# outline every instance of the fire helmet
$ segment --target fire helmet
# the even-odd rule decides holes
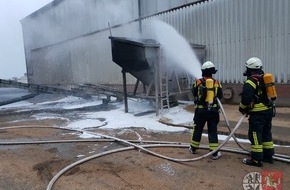
[[[205,75],[211,75],[216,73],[218,71],[215,69],[215,65],[210,61],[205,61],[207,62],[203,63],[201,67],[203,77]]]
[[[247,68],[252,69],[261,69],[262,67],[262,62],[259,58],[255,57],[251,57],[253,58],[248,59],[245,65],[246,65]]]

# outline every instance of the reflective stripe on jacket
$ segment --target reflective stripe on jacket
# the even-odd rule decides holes
[[[197,108],[207,108],[207,104],[202,97],[202,87],[200,86],[205,86],[205,82],[207,78],[205,77],[203,78],[199,78],[201,79],[196,80],[193,86],[192,91],[196,105]],[[222,91],[222,86],[218,81],[213,78],[212,78],[214,81],[214,99],[219,98],[220,100],[223,96]],[[217,101],[215,99],[214,102],[211,106],[211,107],[216,108],[218,107]]]
[[[245,109],[249,108],[249,112],[255,112],[267,110],[272,108],[270,107],[269,107],[259,100],[259,97],[262,96],[262,91],[258,88],[259,82],[258,80],[254,81],[255,79],[250,78],[248,79],[247,79],[243,87],[242,98],[240,105],[241,108]],[[256,98],[257,100],[254,99]]]

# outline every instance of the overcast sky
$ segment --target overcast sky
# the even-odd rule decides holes
[[[52,1],[53,0],[0,0],[0,79],[10,79],[13,77],[19,77],[23,76],[26,71],[26,65],[25,61],[23,39],[22,32],[22,28],[20,20]]]

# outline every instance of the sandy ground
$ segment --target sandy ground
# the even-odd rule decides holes
[[[283,172],[283,189],[290,189],[290,163],[276,161],[272,164],[264,163],[264,167],[260,168],[243,165],[241,161],[246,155],[222,151],[222,157],[215,161],[210,158],[205,158],[201,160],[192,162],[174,162],[156,157],[136,149],[116,153],[112,153],[93,159],[72,168],[59,177],[52,189],[61,190],[93,190],[97,189],[106,190],[131,190],[156,189],[181,190],[194,189],[205,190],[209,189],[222,190],[243,190],[245,185],[243,179],[249,172],[278,171]],[[61,170],[69,165],[89,156],[119,148],[126,147],[123,143],[105,142],[83,142],[7,145],[0,144],[0,190],[41,190],[46,189],[50,180]],[[43,127],[56,125],[60,126],[66,121],[51,119],[33,121],[27,120],[30,114],[26,112],[25,114],[17,114],[1,115],[0,120],[0,142],[18,142],[60,140],[74,140],[79,139],[78,135],[70,131]],[[183,132],[174,133],[166,132],[161,133],[133,127],[125,130],[103,130],[97,129],[93,131],[125,139],[139,140],[140,136],[144,140],[171,141],[189,143],[191,132],[190,128]],[[196,155],[189,154],[188,148],[178,148],[163,147],[149,149],[163,155],[175,158],[194,158],[205,154],[209,151],[201,148]],[[231,122],[236,123],[240,117],[236,106],[224,105]],[[281,126],[289,132],[289,118],[281,114],[274,119],[275,126]],[[276,153],[290,155],[289,147],[276,148]],[[34,128],[2,129],[9,126],[30,126]],[[233,148],[239,148],[233,141],[225,146]],[[288,107],[277,110],[282,113],[288,113]],[[201,143],[207,146],[207,139],[203,138]],[[249,148],[249,144],[243,144],[244,147]],[[285,134],[278,134],[285,138]],[[224,125],[222,120],[220,125]],[[12,122],[17,120],[21,122]]]

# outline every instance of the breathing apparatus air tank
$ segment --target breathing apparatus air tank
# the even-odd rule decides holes
[[[275,90],[273,75],[271,73],[267,73],[265,74],[264,74],[263,78],[266,89],[267,94],[269,99],[271,99],[273,102],[277,97],[276,88]]]
[[[205,83],[207,90],[206,98],[205,100],[209,105],[213,104],[214,98],[214,80],[210,78],[205,80],[206,84]]]

